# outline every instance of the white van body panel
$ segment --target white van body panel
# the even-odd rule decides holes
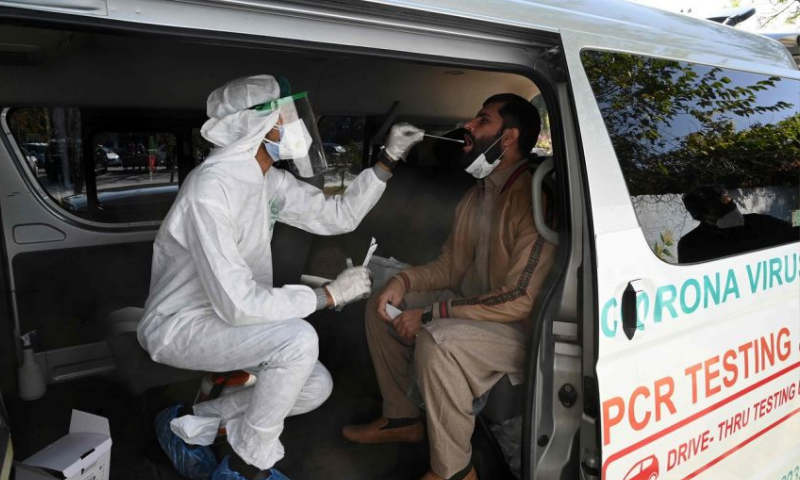
[[[597,373],[601,415],[602,479],[651,478],[630,476],[639,463],[651,463],[659,478],[780,478],[800,466],[800,347],[800,323],[797,316],[800,311],[800,250],[796,243],[693,265],[673,265],[656,258],[641,230],[610,138],[579,56],[582,50],[589,49],[631,53],[733,68],[791,79],[800,79],[796,69],[730,60],[719,62],[715,55],[696,52],[688,58],[663,45],[655,45],[578,32],[561,32],[581,133],[592,214],[596,257],[598,337]],[[622,331],[620,311],[622,296],[631,281],[639,291],[639,327],[630,341]],[[754,367],[756,349],[759,353],[758,368]]]
[[[585,32],[635,42],[648,37],[655,44],[668,45],[677,54],[684,56],[695,51],[718,56],[722,45],[732,46],[724,52],[727,58],[738,58],[744,61],[790,65],[786,52],[777,47],[776,42],[765,41],[759,36],[719,24],[620,0],[590,0],[565,3],[557,0],[545,1],[513,2],[498,0],[481,2],[475,1],[444,0],[417,2],[411,1],[395,2],[384,0],[368,0],[374,3],[397,5],[425,12],[436,12],[511,26],[562,33],[566,31]]]
[[[690,478],[704,472],[714,478],[770,478],[768,473],[784,474],[800,464],[797,442],[800,437],[800,352],[797,345],[800,329],[795,313],[800,311],[797,268],[800,257],[796,244],[691,266],[673,266],[657,259],[647,245],[641,232],[633,230],[596,236],[600,326],[597,370],[602,418],[604,478],[623,478],[633,463],[653,454],[660,460],[662,478]],[[639,279],[644,288],[645,315],[632,341],[622,333],[619,307],[627,279]],[[777,358],[755,372],[752,342],[763,340]],[[676,465],[682,445],[699,439],[701,444],[688,460]],[[672,298],[670,290],[678,292],[672,305],[677,315],[673,317],[666,305],[658,309],[661,318],[655,319],[658,299]],[[764,268],[774,261],[781,262],[781,273],[764,284]],[[720,423],[733,422],[742,413],[748,424],[722,434]],[[759,403],[780,391],[778,407],[761,407]],[[722,367],[724,361],[737,366],[736,374]],[[667,400],[656,405],[657,389]],[[749,363],[749,376],[743,376],[745,357]],[[624,413],[615,408],[624,403]],[[619,415],[618,423],[610,424]]]
[[[421,21],[432,14],[502,27],[553,33],[573,31],[613,37],[626,42],[637,42],[646,37],[676,57],[695,60],[695,54],[717,57],[717,63],[727,63],[734,60],[777,66],[795,66],[792,57],[779,42],[729,27],[620,0],[586,0],[569,2],[568,6],[557,0],[521,2],[440,0],[422,1],[351,0],[333,4],[270,2],[255,0],[196,0],[191,2],[172,0],[106,0],[107,15],[101,2],[85,0],[68,0],[57,2],[36,0],[0,1],[0,5],[101,17],[128,22],[236,33],[287,39],[413,52],[427,55],[436,54],[431,48],[436,46],[425,40],[425,35],[455,35],[467,42],[471,34],[461,31],[457,23],[446,25]],[[337,24],[354,22],[381,31],[381,35],[346,35]],[[379,17],[404,10],[414,10],[420,18],[386,22]],[[320,23],[313,29],[299,28],[298,18],[315,18]],[[419,37],[411,42],[398,36],[403,30],[414,31]],[[470,48],[462,43],[461,49]]]

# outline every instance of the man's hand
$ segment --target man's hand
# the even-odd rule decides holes
[[[403,299],[405,292],[404,288],[400,281],[395,278],[391,278],[387,283],[378,298],[378,316],[385,321],[390,323],[393,321],[386,311],[386,304],[389,303],[395,307],[399,306]]]
[[[392,325],[396,332],[405,340],[410,343],[414,342],[417,334],[420,330],[422,323],[421,319],[423,313],[423,309],[412,309],[406,311],[399,315],[392,321]]]

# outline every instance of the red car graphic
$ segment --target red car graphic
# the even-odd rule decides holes
[[[658,461],[654,454],[635,464],[622,480],[656,480],[660,474]]]

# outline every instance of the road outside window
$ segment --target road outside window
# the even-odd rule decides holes
[[[24,108],[13,111],[10,117],[11,130],[23,156],[23,161],[41,187],[62,208],[72,214],[92,221],[108,223],[125,223],[160,220],[165,216],[178,191],[177,140],[173,133],[153,131],[126,132],[108,131],[95,133],[87,139],[81,120],[80,108]]]

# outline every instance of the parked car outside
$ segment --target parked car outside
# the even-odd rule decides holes
[[[31,170],[35,176],[38,176],[38,164],[37,157],[29,152],[28,152],[26,148],[22,147],[20,149],[22,153],[23,157]]]
[[[20,147],[25,149],[31,155],[35,156],[39,168],[43,168],[45,165],[45,157],[47,149],[47,143],[41,142],[30,142],[21,144]]]
[[[96,163],[102,161],[106,167],[116,167],[122,165],[119,155],[110,148],[103,145],[98,145],[95,151],[96,159]]]
[[[344,146],[334,143],[324,143],[323,148],[327,161],[331,164],[336,164],[340,162],[342,156],[347,152]]]
[[[159,146],[156,152],[156,163],[158,166],[162,166],[168,169],[172,167],[172,163],[173,163],[169,148],[163,144]]]

